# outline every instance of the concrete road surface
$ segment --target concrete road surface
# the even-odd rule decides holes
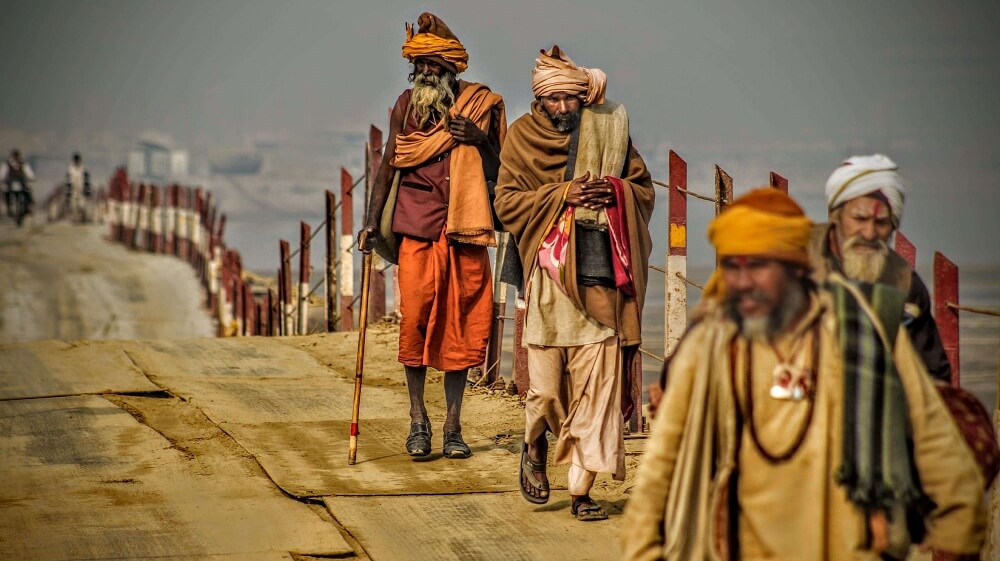
[[[0,343],[57,339],[67,340],[96,339],[149,339],[214,336],[215,332],[208,314],[202,309],[200,285],[192,269],[185,263],[173,257],[138,253],[104,241],[107,230],[104,226],[57,223],[41,226],[30,223],[20,229],[5,217],[0,224]]]

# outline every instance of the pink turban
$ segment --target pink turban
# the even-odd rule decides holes
[[[554,45],[550,51],[541,50],[532,73],[532,91],[537,98],[558,93],[567,93],[573,95],[580,96],[583,100],[584,105],[603,104],[605,100],[605,92],[607,80],[606,74],[599,69],[590,69],[578,66],[567,56],[560,49],[558,45]]]

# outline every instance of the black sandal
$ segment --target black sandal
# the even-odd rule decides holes
[[[547,441],[545,448],[542,461],[538,462],[532,460],[528,454],[528,443],[524,442],[522,448],[521,459],[519,471],[519,488],[522,495],[526,500],[534,504],[546,504],[549,498],[549,482],[537,479],[532,472],[538,472],[545,473],[546,469]],[[525,486],[525,479],[527,478],[529,484],[543,496],[533,496]]]
[[[608,515],[605,510],[588,495],[584,495],[573,499],[571,507],[571,514],[581,521],[596,521],[608,519]]]
[[[427,422],[411,422],[409,435],[406,441],[406,450],[410,456],[420,457],[427,456],[431,451],[431,429],[429,421]]]

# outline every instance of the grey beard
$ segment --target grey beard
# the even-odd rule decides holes
[[[448,109],[453,105],[455,100],[454,87],[457,83],[455,75],[447,72],[439,76],[415,75],[413,82],[413,86],[410,103],[419,126],[422,127],[433,118],[440,118],[447,115]]]
[[[580,111],[576,112],[562,114],[558,114],[554,116],[549,116],[550,120],[558,132],[571,132],[579,126],[580,120]]]
[[[730,315],[739,321],[742,335],[747,339],[759,342],[767,342],[786,329],[796,317],[800,314],[806,303],[806,292],[801,282],[791,282],[782,299],[781,303],[773,309],[771,313],[764,317],[750,318],[743,318],[735,311],[735,307],[731,303],[728,307]]]
[[[868,283],[875,283],[880,279],[886,266],[889,250],[887,245],[878,239],[876,252],[857,252],[854,247],[866,243],[858,236],[854,236],[843,243],[840,249],[842,266],[845,274],[848,278]]]

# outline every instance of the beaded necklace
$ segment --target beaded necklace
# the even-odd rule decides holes
[[[738,413],[745,417],[752,441],[758,452],[771,464],[783,463],[791,458],[803,444],[810,428],[814,412],[817,389],[815,381],[815,372],[819,363],[819,315],[807,329],[812,337],[812,361],[810,374],[814,381],[804,395],[808,402],[806,417],[799,428],[792,444],[785,450],[779,453],[774,453],[766,449],[758,433],[754,416],[752,374],[752,343],[748,340],[745,345],[742,376],[746,395],[741,406],[737,407]],[[731,350],[730,373],[733,395],[738,397],[736,382],[736,368],[737,338],[733,339]],[[772,343],[772,348],[779,360],[779,367],[786,362]],[[794,348],[791,357],[797,354]]]

